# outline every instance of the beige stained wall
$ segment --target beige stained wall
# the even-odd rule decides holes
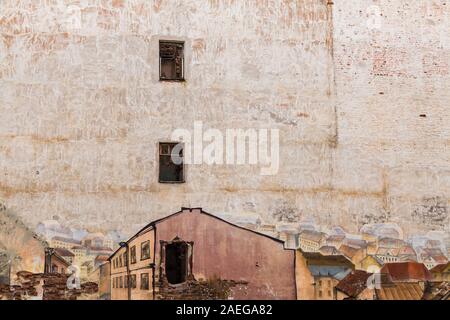
[[[297,296],[297,300],[315,300],[315,287],[314,285],[315,281],[307,266],[307,262],[300,251],[301,250],[296,250],[295,270],[296,284]]]
[[[78,1],[70,8],[24,0],[2,0],[0,4],[0,175],[0,198],[31,227],[56,215],[69,226],[107,230],[118,229],[131,236],[146,222],[179,210],[180,206],[201,207],[212,213],[256,213],[267,223],[275,223],[279,213],[293,214],[296,220],[312,215],[322,225],[340,224],[352,233],[366,222],[396,221],[408,232],[436,229],[449,231],[448,205],[450,193],[449,152],[449,56],[450,52],[449,17],[450,6],[442,0],[417,1],[381,0],[376,3],[383,14],[380,28],[370,30],[367,25],[367,0],[336,0],[327,5],[325,0],[277,1],[182,0]],[[280,170],[276,176],[261,176],[256,166],[187,166],[186,184],[168,185],[157,183],[157,142],[169,139],[173,130],[179,128],[191,129],[196,119],[213,128],[276,128],[280,130]],[[158,81],[158,39],[180,38],[186,42],[186,83],[162,83]],[[71,9],[82,18],[80,26],[64,20]],[[441,205],[446,209],[433,215],[427,213]]]

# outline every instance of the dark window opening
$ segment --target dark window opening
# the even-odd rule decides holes
[[[183,144],[179,143],[159,143],[159,182],[164,183],[180,183],[184,182],[184,173]]]
[[[184,80],[184,43],[176,41],[160,41],[159,45],[160,67],[160,80],[171,80],[180,81]]]
[[[166,263],[165,268],[167,279],[170,284],[177,284],[185,282],[187,277],[188,250],[188,244],[184,242],[175,242],[166,246]]]

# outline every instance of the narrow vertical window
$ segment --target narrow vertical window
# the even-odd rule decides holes
[[[148,290],[149,288],[149,274],[147,273],[143,273],[141,274],[141,278],[140,289],[143,290]]]
[[[130,262],[131,264],[135,264],[136,262],[136,246],[132,246],[130,249]]]
[[[135,289],[136,287],[136,275],[131,275],[130,286],[131,288]]]
[[[180,183],[184,182],[184,161],[183,144],[179,143],[159,143],[159,182],[164,183]]]
[[[150,258],[150,241],[146,241],[141,244],[141,260],[145,260]]]

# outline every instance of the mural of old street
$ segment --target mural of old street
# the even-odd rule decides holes
[[[444,0],[0,0],[0,300],[256,300],[450,300],[450,3]]]
[[[257,217],[235,220],[231,216],[210,214],[199,208],[184,208],[161,219],[146,223],[134,234],[125,236],[116,230],[97,232],[71,227],[58,220],[47,220],[40,223],[33,230],[28,228],[3,205],[1,210],[0,267],[0,299],[114,299],[118,300],[135,299],[300,299],[311,300],[373,299],[386,300],[433,300],[448,299],[450,292],[450,238],[447,232],[435,231],[419,234],[405,234],[400,226],[394,223],[365,224],[358,233],[350,233],[340,226],[325,228],[306,218],[300,222],[281,221],[276,224],[266,224]]]

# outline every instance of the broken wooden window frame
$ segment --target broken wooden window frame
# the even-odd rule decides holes
[[[177,40],[159,40],[159,80],[162,81],[185,82],[185,42]],[[168,60],[173,59],[174,61],[175,74],[177,74],[177,68],[180,68],[179,76],[175,75],[174,77],[162,76],[162,62],[164,58]],[[162,46],[171,46],[175,47],[175,51],[173,57],[167,55],[163,57]],[[177,62],[177,58],[179,61]]]
[[[185,183],[185,174],[186,170],[184,160],[184,151],[185,147],[183,142],[175,142],[171,141],[167,142],[163,141],[158,143],[158,183],[175,184],[180,184]],[[181,154],[181,158],[183,159],[182,164],[173,164],[171,165],[180,167],[181,172],[180,176],[181,176],[179,180],[169,180],[163,179],[162,173],[163,165],[162,158],[168,157],[172,161],[171,155],[174,147],[178,145],[182,145]],[[167,152],[163,152],[163,147],[168,146],[170,147]]]

